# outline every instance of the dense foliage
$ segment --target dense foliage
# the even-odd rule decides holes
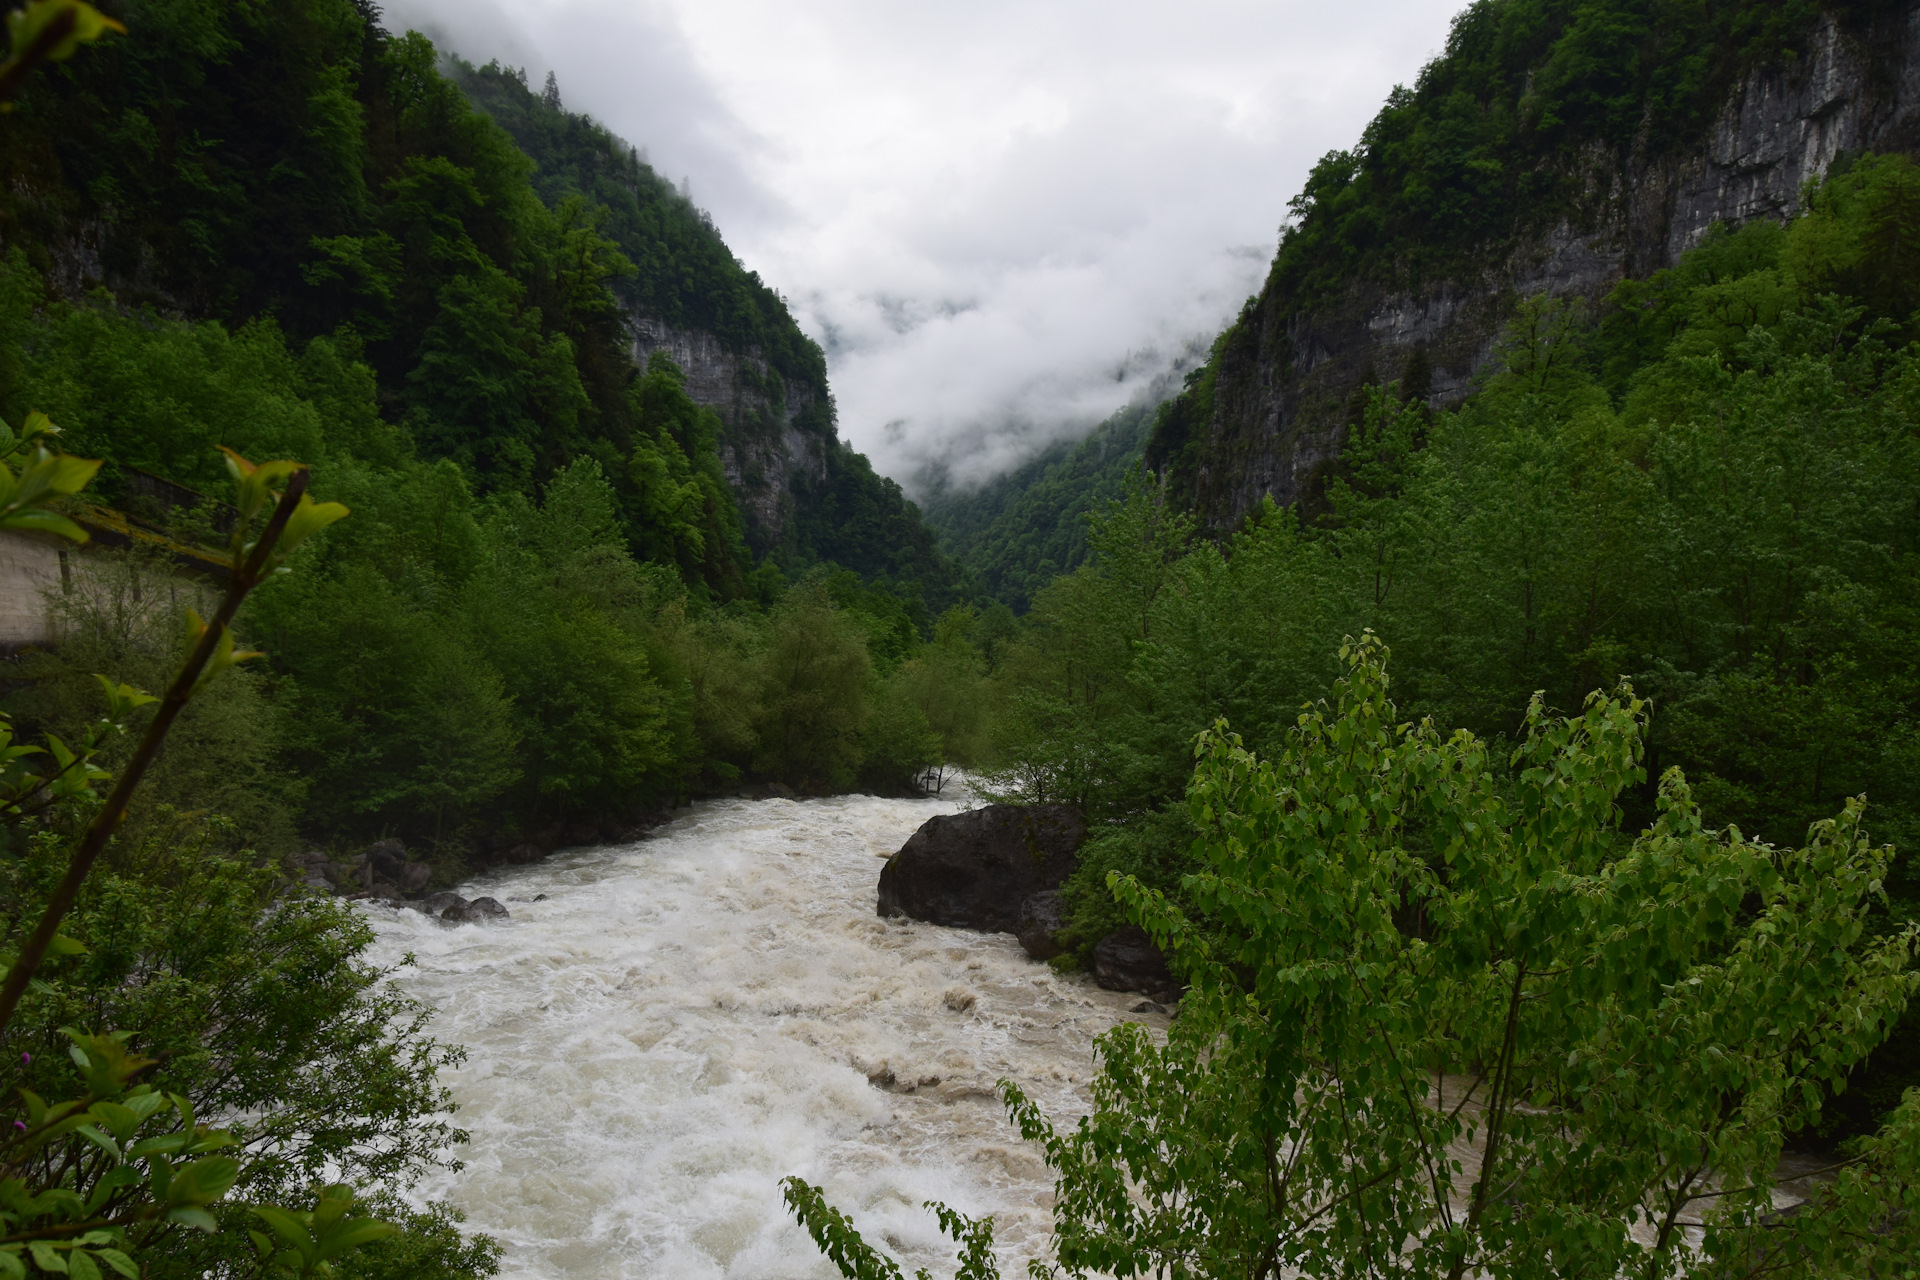
[[[253,589],[288,572],[291,554],[349,513],[342,505],[312,500],[309,469],[285,459],[258,465],[227,451],[234,496],[223,549],[202,554],[223,564],[225,582],[207,620],[185,611],[185,655],[156,696],[96,673],[103,711],[70,740],[23,741],[0,713],[0,1029],[20,1053],[7,1055],[14,1117],[0,1146],[0,1274],[24,1278],[28,1269],[96,1280],[105,1273],[329,1277],[361,1248],[399,1239],[402,1228],[358,1211],[371,1190],[417,1230],[398,1251],[429,1270],[462,1277],[491,1274],[497,1251],[489,1241],[461,1242],[446,1212],[412,1213],[394,1200],[460,1136],[438,1117],[451,1108],[433,1073],[456,1058],[420,1035],[425,1016],[359,959],[372,937],[363,920],[337,907],[274,902],[279,876],[211,849],[206,834],[218,821],[148,824],[142,840],[126,820],[153,764],[167,746],[184,709],[257,653],[237,648],[231,623]],[[85,543],[87,532],[63,510],[94,481],[102,463],[64,453],[53,422],[34,412],[17,429],[0,422],[0,532]],[[117,27],[79,0],[45,0],[11,18],[12,55],[0,68],[0,87],[21,65],[61,56]],[[103,767],[111,745],[135,729],[138,743],[116,771]]]
[[[1262,757],[1220,724],[1200,736],[1188,807],[1197,838],[1184,910],[1129,876],[1110,879],[1191,982],[1164,1041],[1129,1022],[1102,1036],[1092,1112],[1064,1133],[1011,1082],[1002,1081],[1010,1112],[1056,1174],[1052,1260],[1035,1275],[1214,1277],[1468,1277],[1882,1276],[1904,1274],[1920,1245],[1920,1090],[1789,1214],[1776,1209],[1775,1178],[1783,1143],[1817,1117],[1822,1097],[1877,1043],[1920,986],[1910,967],[1920,925],[1887,936],[1871,927],[1891,851],[1865,839],[1858,799],[1784,848],[1706,826],[1678,768],[1659,779],[1658,813],[1636,839],[1623,831],[1622,793],[1646,782],[1642,736],[1649,705],[1624,684],[1563,718],[1533,700],[1511,751],[1427,720],[1407,724],[1389,696],[1385,646],[1370,634],[1340,650],[1346,672]],[[788,1203],[846,1277],[871,1280],[900,1274],[810,1187],[789,1179]],[[992,1235],[943,1206],[931,1206],[963,1247]],[[985,1247],[964,1247],[960,1274],[982,1280],[997,1273]]]
[[[446,1121],[450,1103],[434,1072],[460,1055],[425,1036],[426,1011],[400,995],[364,957],[373,933],[357,914],[330,901],[303,900],[262,913],[278,875],[223,855],[220,823],[168,811],[140,844],[118,849],[110,865],[94,876],[62,932],[87,951],[48,970],[46,990],[27,999],[8,1032],[7,1090],[62,1097],[71,1074],[62,1027],[138,1029],[137,1049],[160,1062],[143,1083],[189,1100],[200,1123],[220,1126],[238,1140],[221,1154],[237,1161],[233,1204],[217,1208],[211,1233],[177,1222],[144,1240],[143,1261],[155,1277],[249,1274],[251,1218],[243,1204],[292,1200],[319,1179],[392,1190],[407,1188],[421,1173],[455,1162],[451,1146],[465,1137]],[[64,862],[65,841],[42,835],[7,863],[0,908],[10,920],[31,919]],[[475,1251],[457,1274],[491,1274],[491,1242],[470,1246],[445,1233],[444,1210],[414,1215],[392,1204],[387,1211],[429,1235],[405,1247],[444,1259]],[[377,1247],[367,1265],[376,1261],[398,1243]]]
[[[949,488],[924,500],[925,515],[954,559],[976,575],[983,591],[1023,614],[1036,594],[1054,578],[1077,569],[1089,556],[1085,519],[1121,495],[1126,471],[1138,462],[1158,405],[1158,397],[1131,403],[1094,428],[1084,439],[1058,441],[1016,468],[971,489]]]
[[[796,574],[822,562],[852,569],[938,611],[968,599],[972,589],[894,481],[876,474],[866,459],[837,440],[823,354],[791,318],[782,299],[735,259],[706,214],[652,170],[636,150],[587,116],[566,112],[552,77],[543,93],[533,93],[521,73],[492,64],[478,68],[455,60],[451,75],[475,103],[504,128],[535,165],[532,180],[545,203],[559,211],[584,198],[593,209],[594,224],[625,256],[634,270],[609,282],[627,313],[676,330],[709,333],[736,359],[733,401],[727,408],[720,439],[743,470],[766,451],[792,448],[786,432],[795,430],[824,465],[824,475],[802,466],[776,501],[790,510],[777,538],[763,530],[754,547]]]
[[[1357,277],[1406,288],[1496,258],[1516,235],[1569,219],[1584,223],[1616,192],[1606,176],[1695,149],[1740,78],[1755,67],[1790,64],[1804,53],[1817,19],[1828,13],[1853,30],[1896,7],[1887,0],[1796,0],[1705,5],[1686,0],[1478,0],[1455,17],[1446,46],[1410,88],[1397,88],[1352,150],[1332,152],[1317,164],[1291,207],[1267,289],[1302,307],[1332,297]]]
[[[1545,299],[1526,306],[1504,342],[1499,372],[1460,411],[1437,416],[1378,387],[1329,490],[1329,516],[1313,525],[1271,506],[1223,545],[1204,540],[1147,480],[1093,525],[1094,561],[1040,593],[1023,636],[999,662],[998,787],[1009,796],[1077,800],[1110,829],[1091,844],[1072,889],[1083,948],[1124,919],[1104,880],[1116,868],[1177,896],[1194,834],[1185,804],[1193,736],[1221,716],[1259,753],[1279,750],[1301,705],[1325,693],[1338,640],[1368,627],[1393,640],[1400,710],[1498,742],[1519,736],[1536,690],[1554,707],[1578,708],[1587,692],[1627,677],[1656,709],[1645,741],[1650,774],[1681,766],[1707,822],[1787,847],[1862,794],[1872,838],[1896,845],[1885,928],[1920,911],[1914,724],[1919,723],[1920,450],[1920,348],[1906,342],[1904,312],[1850,293],[1864,281],[1885,293],[1901,266],[1875,257],[1904,251],[1920,170],[1903,158],[1867,159],[1834,174],[1795,224],[1717,233],[1670,271],[1622,286],[1600,317]],[[1910,1073],[1918,1018],[1907,1021],[1868,1079],[1826,1116],[1843,1129],[1891,1106]],[[1631,824],[1652,822],[1659,797],[1647,783],[1622,795]]]

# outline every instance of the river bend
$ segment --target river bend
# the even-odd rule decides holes
[[[472,1137],[461,1172],[433,1177],[419,1194],[452,1202],[506,1247],[502,1276],[573,1280],[831,1277],[836,1274],[782,1210],[777,1181],[791,1172],[814,1181],[907,1265],[950,1271],[952,1251],[919,1203],[930,1198],[997,1219],[1003,1274],[1018,1274],[1046,1238],[1051,1181],[1035,1149],[1019,1140],[991,1088],[1003,1074],[1019,1082],[1059,1120],[1085,1111],[1094,1036],[1121,1020],[1165,1021],[1127,1011],[1140,1001],[1029,961],[1012,938],[877,918],[873,909],[880,862],[929,817],[961,808],[957,801],[848,797],[800,802],[729,800],[701,803],[642,843],[561,852],[538,865],[501,870],[459,887],[464,895],[492,894],[514,913],[509,925],[447,927],[410,911],[371,907],[378,962],[418,958],[397,980],[436,1012],[434,1035],[468,1047],[467,1062],[444,1075]]]

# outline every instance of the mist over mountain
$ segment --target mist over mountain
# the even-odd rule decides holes
[[[842,435],[880,471],[913,489],[928,467],[972,483],[1014,465],[1055,439],[1074,438],[1128,403],[1195,334],[1213,335],[1260,285],[1287,202],[1320,154],[1349,142],[1391,89],[1444,42],[1451,0],[1373,0],[1361,7],[1209,0],[1173,12],[1150,3],[909,7],[854,0],[788,7],[752,0],[562,1],[527,9],[487,0],[389,0],[389,26],[419,25],[469,61],[525,67],[536,87],[554,70],[565,102],[643,148],[651,166],[711,212],[744,263],[777,289],[828,359]]]

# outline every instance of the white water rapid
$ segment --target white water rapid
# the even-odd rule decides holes
[[[564,852],[536,865],[499,871],[460,887],[468,897],[489,893],[511,908],[510,924],[447,927],[412,911],[370,907],[381,963],[417,956],[397,981],[436,1012],[433,1034],[470,1051],[464,1066],[443,1075],[461,1107],[454,1120],[472,1133],[463,1172],[435,1177],[418,1194],[451,1201],[506,1247],[502,1276],[584,1280],[830,1277],[836,1274],[784,1210],[777,1183],[790,1173],[820,1184],[873,1241],[907,1264],[950,1274],[953,1250],[921,1203],[936,1198],[972,1215],[994,1214],[1003,1274],[1017,1274],[1045,1242],[1052,1181],[1038,1155],[1009,1124],[991,1086],[1002,1075],[1018,1081],[1059,1121],[1085,1111],[1094,1036],[1126,1017],[1165,1026],[1161,1015],[1127,1013],[1139,1001],[1028,960],[1013,938],[877,918],[873,904],[881,860],[928,818],[959,803],[846,797],[802,802],[727,800],[700,804],[641,843]]]

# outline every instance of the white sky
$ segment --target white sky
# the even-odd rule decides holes
[[[1128,0],[968,0],[967,4],[832,0],[386,0],[389,28],[418,27],[469,59],[524,66],[534,86],[555,70],[566,106],[601,119],[710,210],[735,253],[787,298],[798,320],[827,350],[842,436],[910,489],[931,463],[965,482],[1005,468],[1045,441],[1086,428],[1122,404],[1193,339],[1210,340],[1265,276],[1286,206],[1317,156],[1352,143],[1395,83],[1410,82],[1441,46],[1460,0],[1187,0],[1179,5]]]

